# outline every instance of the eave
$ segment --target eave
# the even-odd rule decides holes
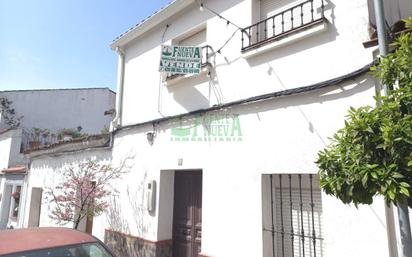
[[[191,4],[195,2],[195,0],[175,0],[170,3],[153,14],[140,22],[133,27],[116,38],[113,41],[110,45],[110,47],[113,51],[117,47],[123,47],[131,41],[137,38],[146,32],[150,30],[179,12],[183,10]]]

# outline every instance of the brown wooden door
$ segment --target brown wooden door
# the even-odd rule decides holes
[[[175,171],[174,194],[173,235],[173,257],[197,257],[201,250],[201,227],[202,195],[202,171]]]

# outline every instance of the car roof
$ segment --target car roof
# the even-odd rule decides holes
[[[0,231],[0,255],[4,254],[22,252],[32,250],[50,248],[68,245],[93,242],[97,242],[97,239],[85,233],[75,230],[67,228],[48,227],[46,228],[32,228],[22,229],[4,230]]]

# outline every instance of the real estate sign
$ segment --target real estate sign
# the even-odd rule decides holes
[[[166,45],[161,45],[161,55],[160,62],[159,71],[177,74],[199,74],[201,70],[202,55],[202,51],[201,47],[180,46]]]

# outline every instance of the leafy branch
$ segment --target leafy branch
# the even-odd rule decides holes
[[[371,204],[375,195],[382,195],[388,203],[406,203],[412,208],[412,73],[412,34],[402,34],[396,42],[396,51],[380,59],[378,65],[372,69],[373,73],[384,84],[390,87],[387,96],[378,96],[377,100],[380,104],[375,107],[368,106],[357,108],[350,108],[344,127],[333,136],[331,145],[319,152],[317,163],[320,171],[321,186],[327,193],[335,196],[345,203],[364,204]]]

